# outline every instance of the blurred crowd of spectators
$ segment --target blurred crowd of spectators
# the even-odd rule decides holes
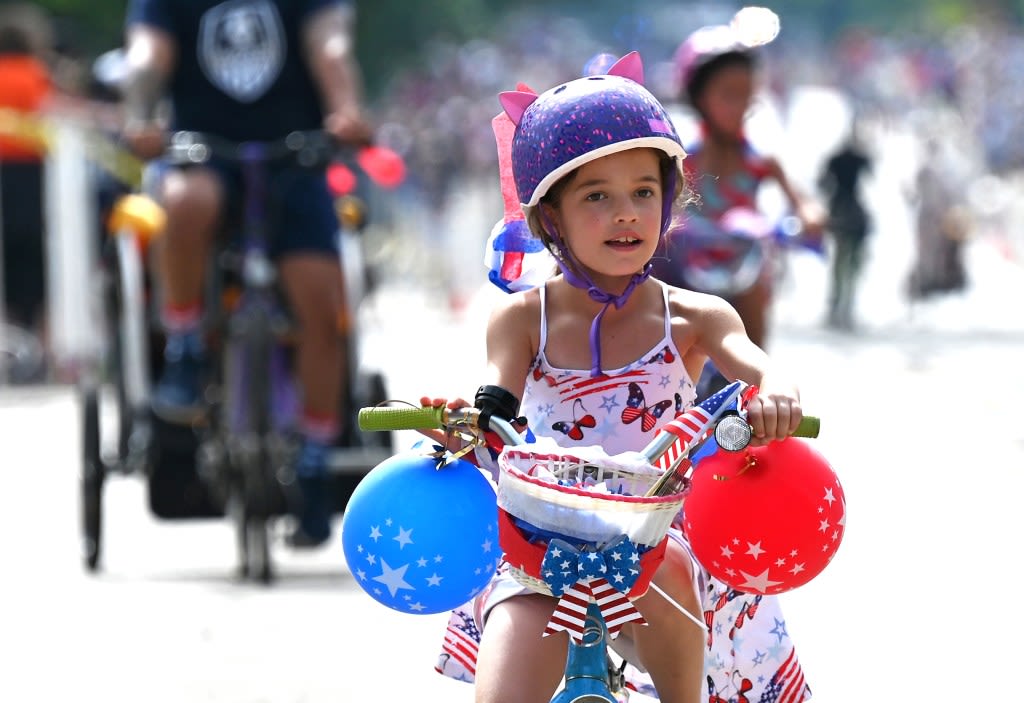
[[[1024,28],[1013,22],[980,14],[970,22],[950,30],[896,35],[852,27],[835,40],[817,36],[798,20],[783,17],[781,39],[764,50],[766,81],[777,103],[785,109],[790,91],[808,83],[832,87],[847,97],[858,119],[910,130],[920,139],[920,151],[927,154],[924,172],[910,183],[909,203],[926,221],[958,222],[955,235],[962,240],[969,225],[964,209],[980,189],[971,186],[987,175],[1004,176],[1024,169]],[[511,13],[494,36],[457,45],[440,41],[429,44],[420,64],[396,78],[378,101],[384,138],[407,156],[423,208],[441,213],[448,207],[451,194],[466,184],[486,184],[493,195],[491,216],[500,216],[495,149],[489,121],[499,109],[496,94],[521,82],[539,90],[580,74],[586,60],[601,50],[620,54],[635,47],[643,51],[649,86],[664,102],[673,103],[670,63],[675,44],[703,22],[727,22],[735,7],[701,5],[701,12],[684,21],[685,12],[654,19],[661,33],[648,33],[637,46],[595,31],[580,21],[530,10]],[[950,289],[961,289],[962,273],[956,263],[950,265]],[[930,212],[931,203],[948,203],[954,214]],[[915,191],[933,187],[943,189],[944,197]],[[426,238],[436,242],[450,233],[440,232]]]
[[[643,52],[649,87],[663,100],[672,104],[671,57],[676,44],[700,24],[727,21],[736,8],[711,2],[684,6],[667,5],[641,24],[625,7],[610,29],[542,10],[511,9],[489,35],[458,44],[441,38],[425,41],[420,62],[394,77],[374,101],[380,139],[405,156],[410,177],[395,200],[377,212],[378,219],[407,238],[407,222],[416,221],[420,245],[439,249],[453,234],[452,197],[470,187],[484,197],[482,221],[494,222],[502,213],[491,119],[499,110],[496,94],[522,83],[541,90],[580,74],[584,63],[597,52],[622,53],[636,47]],[[783,17],[781,39],[765,50],[766,82],[781,106],[797,83],[818,83],[836,88],[848,97],[858,116],[898,122],[913,120],[923,146],[930,140],[957,141],[957,146],[942,158],[958,165],[957,178],[1024,172],[1024,28],[1000,18],[982,16],[949,32],[898,36],[852,28],[835,41],[817,36],[796,18]],[[113,100],[90,76],[91,57],[80,56],[58,36],[49,18],[30,3],[8,3],[0,7],[0,33],[14,27],[26,30],[32,53],[45,67],[59,93]],[[406,211],[407,221],[393,225],[394,202]],[[476,242],[485,239],[488,227],[474,225]]]
[[[845,92],[861,112],[900,118],[923,107],[940,106],[954,109],[983,146],[986,165],[996,171],[1024,165],[1024,30],[1015,24],[980,15],[976,21],[943,33],[889,35],[860,28],[849,29],[835,41],[821,37],[810,39],[807,32],[787,36],[785,16],[778,46],[769,47],[770,85],[783,95],[795,79],[825,82]],[[659,37],[647,37],[655,46],[614,45],[610,36],[603,41],[581,21],[532,12],[510,15],[493,38],[481,38],[459,45],[436,41],[426,46],[421,63],[397,78],[379,100],[382,117],[395,146],[405,147],[431,195],[443,195],[446,181],[463,170],[473,173],[493,167],[494,159],[488,120],[497,110],[496,92],[513,88],[519,80],[539,89],[579,74],[585,61],[597,51],[619,52],[640,47],[659,98],[671,100],[669,86],[659,79],[674,47]],[[718,16],[702,11],[701,20],[727,21],[733,8],[721,5]],[[697,25],[693,22],[677,26],[677,42]]]

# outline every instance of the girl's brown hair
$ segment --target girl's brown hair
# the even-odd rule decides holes
[[[532,233],[540,239],[547,249],[557,256],[558,252],[550,235],[545,227],[541,209],[546,206],[554,208],[558,208],[563,194],[579,172],[578,168],[570,172],[553,184],[546,194],[540,200],[537,207],[532,208],[527,219],[527,224]],[[679,212],[695,198],[684,178],[677,176],[675,180],[675,190],[673,197],[672,220],[669,224],[669,230],[673,227]],[[662,185],[667,183],[672,172],[676,171],[677,167],[675,160],[659,150],[659,168]]]

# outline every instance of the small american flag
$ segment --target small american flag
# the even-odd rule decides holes
[[[761,703],[798,703],[806,698],[808,692],[807,687],[800,663],[796,656],[795,650],[791,650],[789,656],[772,677],[761,698]]]
[[[447,654],[453,661],[471,677],[475,676],[475,666],[481,634],[475,623],[473,615],[461,609],[457,609],[451,613],[442,647],[443,654]]]
[[[713,430],[714,424],[724,409],[733,404],[743,391],[745,383],[736,381],[687,410],[661,428],[660,432],[668,432],[676,436],[676,439],[658,459],[656,463],[657,468],[665,472],[677,464],[690,448],[708,436]]]

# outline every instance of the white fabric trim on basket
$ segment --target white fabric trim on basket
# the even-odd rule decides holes
[[[641,502],[673,501],[673,496],[646,497],[646,492],[662,475],[662,470],[651,465],[643,455],[637,452],[627,452],[611,456],[598,446],[573,447],[572,453],[567,453],[547,438],[541,438],[527,450],[520,447],[506,447],[498,457],[499,475],[507,472],[516,473],[528,482],[557,486],[559,481],[573,482],[574,487],[560,485],[557,490],[585,495],[602,494],[608,499]],[[592,483],[603,484],[605,490],[598,490],[596,486],[587,487],[582,485],[585,478]]]
[[[662,472],[650,464],[640,452],[626,452],[610,456],[598,445],[573,447],[569,452],[562,448],[549,438],[539,437],[537,442],[525,448],[521,445],[505,447],[498,459],[499,465],[513,466],[527,475],[538,475],[536,469],[546,469],[562,478],[579,478],[576,472],[584,466],[595,466],[602,472],[602,480],[610,480],[619,476],[654,482]]]
[[[513,474],[503,474],[497,489],[498,505],[510,514],[544,530],[549,530],[585,541],[603,544],[625,533],[637,545],[654,546],[664,537],[682,505],[682,497],[672,502],[648,503],[632,503],[620,500],[602,499],[598,493],[593,498],[558,491],[556,487],[545,489],[517,479]]]
[[[539,444],[526,449],[508,446],[499,457],[498,505],[512,515],[540,528],[601,545],[625,533],[637,545],[653,546],[661,541],[682,505],[683,495],[647,497],[643,494],[662,475],[640,453],[631,452],[611,457],[599,447],[577,447],[568,455],[554,444]],[[595,480],[607,490],[626,492],[616,493],[558,485],[560,479],[577,480],[583,465],[596,467]]]

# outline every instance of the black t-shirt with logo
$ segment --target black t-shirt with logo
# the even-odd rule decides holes
[[[207,132],[235,141],[277,139],[294,130],[320,128],[324,117],[319,94],[304,57],[301,30],[308,16],[325,7],[342,3],[337,0],[130,0],[126,23],[151,25],[173,36],[178,46],[177,64],[169,86],[173,112],[172,128]]]

